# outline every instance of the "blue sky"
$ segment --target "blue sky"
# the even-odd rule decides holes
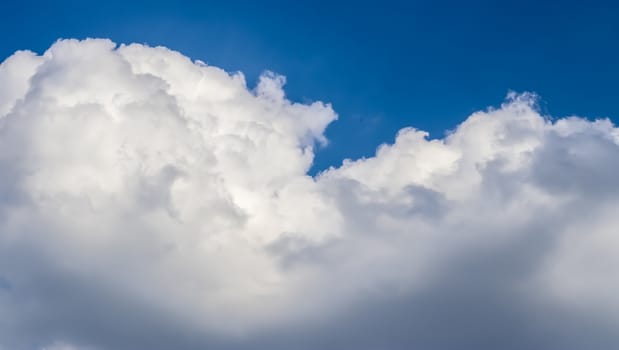
[[[106,37],[120,43],[138,42],[166,46],[225,69],[244,72],[252,85],[263,70],[269,69],[288,77],[286,91],[291,99],[300,101],[317,100],[331,102],[341,118],[326,131],[332,143],[317,153],[314,171],[340,163],[342,159],[371,155],[381,142],[392,142],[395,131],[407,125],[429,131],[435,138],[454,127],[473,111],[501,103],[508,90],[535,92],[540,95],[542,112],[559,117],[573,114],[594,118],[619,116],[616,98],[619,94],[619,47],[619,4],[612,1],[393,1],[372,2],[368,1],[257,2],[253,1],[134,1],[59,1],[51,2],[13,1],[5,3],[0,20],[0,30],[5,34],[0,41],[0,56],[6,57],[18,49],[44,50],[58,38]]]

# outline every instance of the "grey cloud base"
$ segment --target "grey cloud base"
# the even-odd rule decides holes
[[[0,64],[0,349],[102,350],[147,349],[578,349],[619,349],[619,216],[619,130],[608,120],[591,121],[576,117],[552,120],[537,113],[534,96],[510,94],[502,107],[474,113],[443,139],[429,139],[427,134],[409,127],[400,131],[394,144],[381,146],[373,158],[349,160],[314,177],[307,176],[315,145],[326,144],[324,129],[338,117],[327,103],[299,104],[285,99],[283,77],[265,73],[255,89],[248,89],[241,73],[230,74],[162,47],[116,45],[108,40],[61,40],[44,53],[18,52]]]

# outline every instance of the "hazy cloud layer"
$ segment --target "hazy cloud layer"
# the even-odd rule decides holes
[[[138,45],[118,46],[107,40],[62,40],[42,55],[19,51],[0,65],[0,349],[100,350],[151,349],[609,349],[619,347],[619,141],[619,130],[608,120],[591,121],[574,117],[553,120],[537,113],[534,95],[511,93],[500,108],[475,113],[442,139],[429,139],[427,134],[409,127],[400,131],[394,144],[381,146],[374,157],[348,161],[313,178],[307,175],[316,145],[325,144],[324,129],[338,117],[327,103],[297,104],[285,99],[282,76],[266,73],[254,89],[247,87],[242,73],[230,74],[167,49]]]

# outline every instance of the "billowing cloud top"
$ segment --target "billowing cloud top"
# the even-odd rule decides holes
[[[619,348],[619,216],[619,130],[608,120],[591,121],[576,117],[553,120],[538,113],[533,94],[510,94],[502,107],[474,113],[443,139],[428,139],[428,134],[409,127],[400,131],[394,144],[381,146],[372,158],[346,161],[313,177],[307,175],[315,145],[327,143],[323,130],[338,117],[327,103],[299,104],[285,99],[283,76],[264,74],[255,89],[248,89],[241,73],[230,74],[165,48],[133,44],[117,46],[109,40],[61,40],[40,56],[30,52],[17,52],[0,65],[0,349],[511,349]]]

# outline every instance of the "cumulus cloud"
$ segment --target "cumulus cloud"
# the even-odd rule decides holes
[[[283,76],[264,74],[255,88],[248,88],[242,73],[231,74],[167,49],[134,44],[118,46],[108,40],[60,40],[41,55],[18,51],[0,66],[0,349],[398,349],[511,348],[556,349],[611,348],[619,346],[619,237],[617,233],[619,201],[619,130],[608,120],[592,121],[576,117],[557,119],[539,115],[534,94],[510,94],[500,107],[474,113],[442,139],[430,139],[427,133],[411,128],[401,129],[394,143],[382,145],[373,157],[344,162],[313,177],[308,175],[316,146],[326,144],[325,128],[338,117],[326,103],[298,104],[285,98]]]

